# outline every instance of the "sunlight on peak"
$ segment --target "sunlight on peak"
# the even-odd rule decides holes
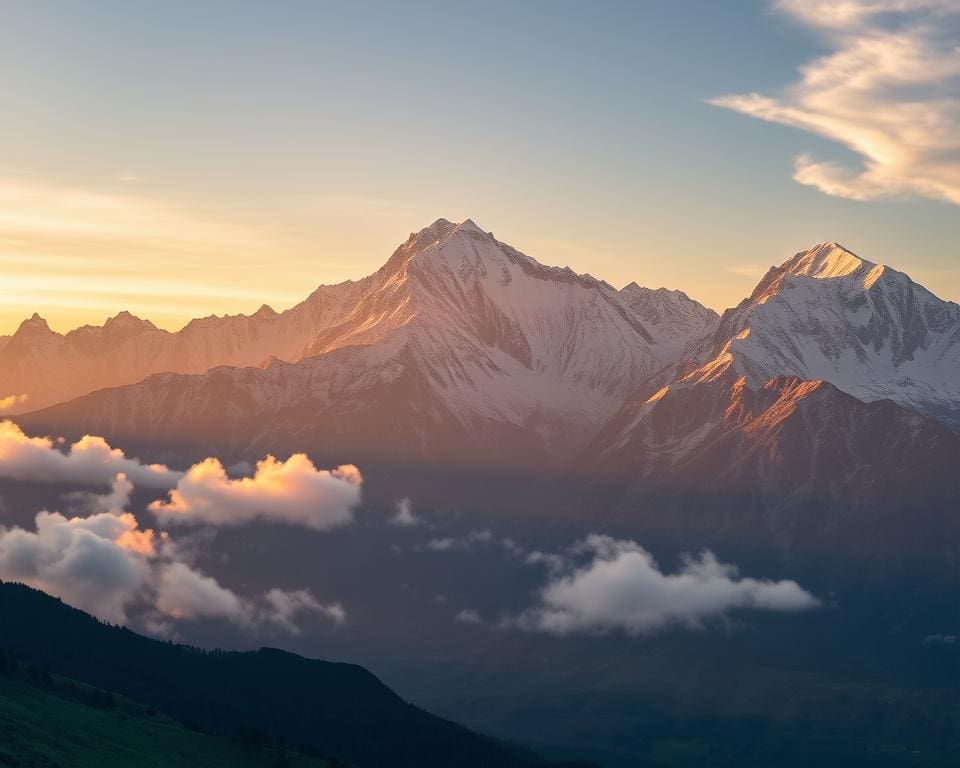
[[[670,386],[665,386],[653,395],[646,400],[645,403],[648,404],[656,402],[663,398],[669,392]]]
[[[870,270],[864,278],[863,284],[865,289],[869,289],[879,280],[886,270],[885,265],[877,265],[870,269]]]

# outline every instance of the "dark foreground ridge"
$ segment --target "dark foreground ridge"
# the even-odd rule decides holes
[[[240,740],[256,732],[266,741],[313,754],[333,755],[360,768],[419,766],[501,767],[506,768],[545,765],[535,755],[477,734],[406,703],[368,671],[357,665],[312,660],[271,648],[253,652],[211,651],[150,639],[123,628],[108,625],[45,594],[22,585],[0,582],[0,644],[28,665],[71,678],[157,708],[192,729]]]
[[[0,765],[33,768],[170,768],[348,768],[347,764],[335,757],[329,759],[301,754],[250,732],[232,740],[189,729],[153,707],[49,672],[45,667],[23,662],[8,650],[0,650]]]

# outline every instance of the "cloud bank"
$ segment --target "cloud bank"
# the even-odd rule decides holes
[[[110,446],[103,437],[87,435],[66,448],[63,439],[27,436],[12,420],[0,421],[0,477],[48,483],[68,483],[109,486],[120,473],[135,486],[170,491],[167,499],[153,502],[148,508],[163,522],[204,524],[217,526],[242,524],[255,520],[269,520],[321,530],[325,530],[350,523],[361,497],[362,475],[355,466],[345,465],[331,471],[317,469],[305,454],[296,454],[282,462],[269,455],[257,464],[251,477],[232,478],[217,458],[210,457],[182,472],[157,464],[145,464]],[[413,516],[406,500],[398,506],[397,524],[415,524],[420,521]]]
[[[563,571],[555,572],[539,594],[540,603],[506,623],[523,629],[560,634],[587,631],[622,631],[628,634],[645,634],[669,627],[702,628],[708,621],[719,618],[733,610],[795,611],[815,608],[820,602],[792,580],[772,581],[741,577],[735,566],[719,562],[711,552],[705,551],[698,557],[685,556],[678,572],[670,574],[662,572],[651,555],[637,543],[594,534],[575,546],[575,554],[589,556],[590,562],[577,568],[570,559]]]
[[[57,512],[42,511],[36,515],[35,532],[16,528],[0,532],[0,579],[21,582],[62,598],[68,603],[84,609],[105,620],[120,623],[126,619],[126,607],[145,585],[150,576],[149,554],[129,545],[129,540],[151,543],[153,531],[139,531],[132,516],[120,517],[105,513],[87,518],[68,518]]]
[[[960,4],[953,0],[777,0],[774,7],[824,37],[833,51],[800,67],[799,80],[774,97],[755,93],[722,96],[710,102],[769,122],[792,126],[836,142],[859,156],[862,167],[852,168],[803,154],[795,159],[794,179],[830,195],[857,200],[918,196],[960,204],[960,47],[956,42],[960,33]]]
[[[86,436],[71,445],[45,437],[29,437],[12,421],[1,421],[0,426],[0,477],[39,482],[110,486],[107,493],[74,492],[66,495],[77,514],[70,516],[45,510],[36,514],[34,530],[0,527],[0,579],[25,583],[56,596],[109,622],[124,623],[131,608],[138,608],[153,633],[174,634],[171,621],[218,618],[249,626],[272,626],[291,633],[298,633],[297,617],[307,613],[322,615],[337,626],[347,618],[340,603],[320,604],[308,590],[285,591],[274,587],[258,598],[243,598],[197,569],[165,533],[141,528],[135,516],[126,510],[135,485],[169,491],[169,499],[149,505],[160,520],[234,526],[255,519],[268,519],[323,530],[351,522],[353,508],[359,503],[362,478],[357,468],[348,465],[331,472],[316,469],[305,455],[296,455],[283,463],[269,456],[257,465],[252,477],[229,478],[220,461],[211,457],[182,473],[157,464],[147,465],[110,446],[102,437]]]
[[[362,477],[358,469],[351,465],[344,465],[332,471],[318,470],[305,454],[295,454],[283,463],[270,455],[258,463],[252,477],[230,478],[218,458],[208,458],[190,468],[171,491],[167,500],[153,502],[148,508],[166,523],[201,523],[215,525],[235,525],[258,519],[265,519],[304,526],[317,530],[324,530],[347,524],[353,520],[352,510],[360,503]]]
[[[140,528],[136,516],[125,510],[134,486],[123,473],[116,475],[110,491],[103,495],[85,494],[75,497],[90,514],[68,517],[59,512],[41,511],[36,515],[34,531],[18,527],[0,529],[0,579],[25,583],[113,623],[126,623],[130,609],[136,608],[154,634],[175,635],[170,622],[208,618],[224,619],[248,627],[272,626],[295,635],[301,631],[295,620],[302,614],[320,614],[339,626],[345,619],[345,612],[340,604],[321,605],[308,590],[285,591],[274,587],[259,598],[243,598],[187,562],[167,534]]]
[[[174,487],[182,474],[159,464],[144,464],[135,459],[127,458],[121,450],[112,448],[102,437],[86,435],[63,451],[60,444],[46,437],[29,437],[11,420],[0,421],[0,476],[20,480],[60,483],[66,482],[91,485],[110,485],[118,474],[124,474],[134,485],[165,490]]]

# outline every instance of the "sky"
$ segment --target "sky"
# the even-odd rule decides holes
[[[950,0],[654,0],[570,2],[300,2],[88,0],[7,0],[0,15],[0,335],[36,311],[60,332],[128,310],[173,330],[193,317],[292,306],[320,284],[359,278],[378,268],[407,236],[438,218],[468,219],[544,263],[569,266],[613,283],[678,288],[717,310],[736,304],[769,266],[817,243],[834,239],[867,259],[905,271],[943,298],[960,301],[960,3]]]

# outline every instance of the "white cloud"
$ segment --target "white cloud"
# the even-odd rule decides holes
[[[563,573],[556,573],[540,593],[540,603],[507,623],[521,628],[560,634],[582,631],[623,631],[629,634],[644,634],[672,626],[699,628],[733,610],[797,611],[817,607],[818,600],[792,580],[772,581],[740,577],[736,566],[721,563],[707,550],[698,557],[685,557],[679,570],[671,575],[662,572],[650,554],[636,543],[593,534],[578,545],[574,553],[589,555],[590,561],[582,567],[567,566]]]
[[[0,579],[25,583],[55,595],[106,620],[120,622],[125,621],[127,605],[138,597],[151,578],[150,560],[156,555],[155,534],[152,530],[140,530],[133,515],[118,510],[98,512],[87,517],[66,517],[58,512],[41,511],[36,515],[34,532],[20,528],[0,529]],[[120,474],[109,496],[114,500],[127,492],[128,481]]]
[[[525,562],[532,565],[539,564],[545,565],[549,572],[554,573],[560,572],[568,567],[569,561],[567,557],[553,553],[546,553],[536,550],[526,554]]]
[[[409,498],[403,498],[396,504],[396,513],[389,519],[390,524],[400,527],[415,527],[422,524],[423,520],[417,516],[412,511],[412,506]]]
[[[774,6],[825,37],[833,51],[800,67],[800,79],[775,97],[758,94],[726,95],[710,102],[770,122],[792,126],[834,141],[861,157],[862,167],[854,169],[801,154],[795,161],[794,179],[831,195],[858,200],[919,196],[960,204],[960,47],[955,43],[960,32],[960,3],[950,0],[779,0]]]
[[[337,626],[342,625],[346,619],[346,613],[342,605],[337,602],[324,605],[320,604],[309,590],[302,589],[290,591],[286,591],[275,588],[268,591],[264,598],[265,606],[261,614],[264,621],[274,624],[292,634],[300,635],[300,627],[293,621],[298,615],[305,612],[317,613],[324,616]]]
[[[477,611],[473,609],[466,608],[458,612],[454,617],[454,621],[460,623],[476,625],[482,624],[483,620]]]
[[[223,587],[213,578],[199,572],[182,562],[174,562],[160,566],[157,583],[156,607],[164,616],[179,620],[209,617],[224,618],[240,623],[247,623],[250,619],[247,608],[238,596],[230,590]]]
[[[273,588],[260,598],[243,598],[183,560],[181,551],[165,534],[140,528],[135,516],[125,510],[134,486],[123,474],[116,475],[110,492],[98,497],[89,493],[76,498],[90,511],[86,517],[67,517],[58,512],[40,511],[35,518],[35,530],[29,531],[19,527],[0,529],[0,579],[21,582],[57,596],[75,606],[113,623],[125,623],[130,609],[136,607],[149,629],[156,634],[174,636],[172,622],[205,618],[221,618],[250,628],[269,624],[295,634],[300,632],[295,620],[300,613],[319,613],[338,625],[346,618],[341,604],[320,605],[307,590],[285,591]]]
[[[29,437],[11,420],[0,421],[0,476],[15,479],[57,483],[66,482],[95,485],[109,485],[118,473],[122,473],[138,486],[166,489],[174,486],[182,474],[157,464],[146,465],[135,459],[127,458],[121,450],[112,448],[102,437],[86,435],[63,451],[61,443],[46,437]]]
[[[258,463],[253,476],[234,479],[229,477],[219,459],[209,458],[191,467],[179,481],[167,500],[153,502],[149,507],[162,521],[170,523],[201,523],[215,525],[236,525],[256,519],[273,520],[322,530],[344,525],[352,521],[352,510],[360,502],[362,477],[356,467],[347,464],[332,471],[318,470],[305,454],[295,454],[282,463],[270,455]]]
[[[435,551],[456,551],[469,550],[478,544],[486,544],[491,542],[493,538],[492,531],[485,529],[483,530],[474,530],[462,537],[443,537],[431,539],[427,544],[428,548]]]
[[[166,523],[190,522],[214,525],[238,525],[256,519],[274,520],[324,530],[352,522],[352,510],[360,503],[362,475],[355,466],[345,465],[331,471],[317,469],[305,454],[296,454],[282,462],[269,455],[257,464],[251,477],[230,477],[218,458],[210,457],[194,465],[185,473],[157,464],[144,464],[136,459],[126,457],[122,450],[111,447],[103,437],[87,435],[67,447],[63,438],[29,437],[11,420],[0,421],[0,477],[41,482],[109,486],[120,473],[137,486],[171,491],[167,499],[153,502],[148,508]],[[398,509],[398,517],[414,519],[408,505]],[[102,498],[88,494],[74,494],[79,498]],[[232,467],[236,472],[249,468],[241,464]]]

